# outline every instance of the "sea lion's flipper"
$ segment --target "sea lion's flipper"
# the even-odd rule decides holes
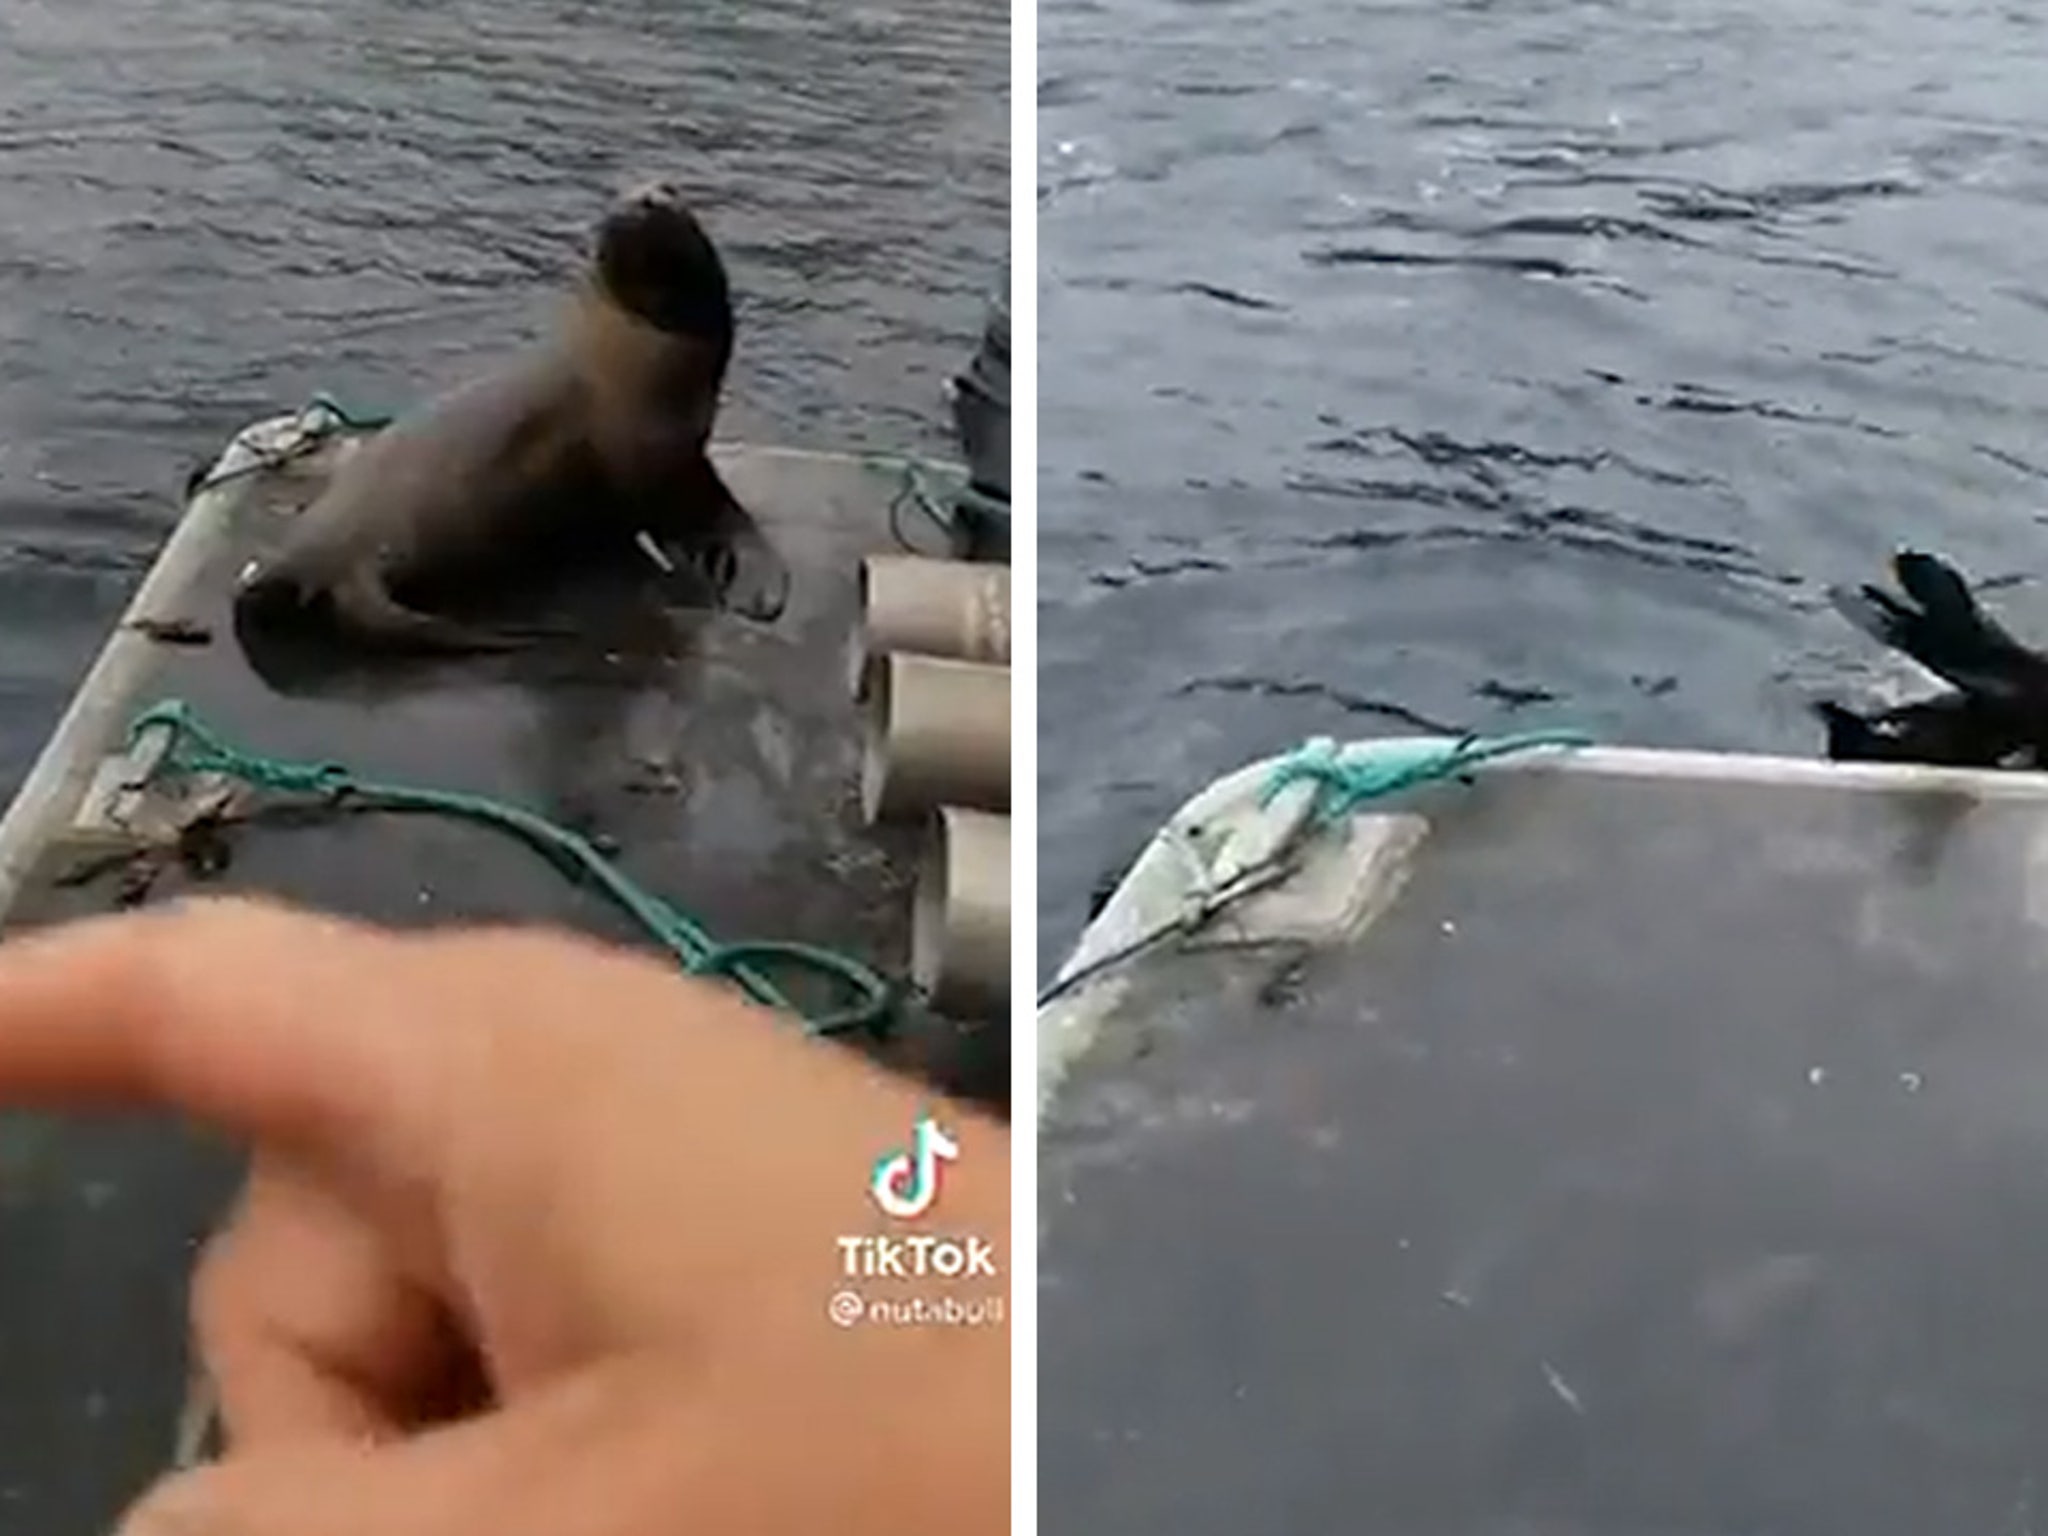
[[[792,581],[791,568],[758,520],[744,508],[707,458],[703,467],[715,490],[717,512],[708,526],[708,547],[719,554],[710,568],[722,608],[765,624],[779,618],[788,603]]]
[[[771,623],[780,617],[787,605],[792,579],[788,564],[753,518],[735,508],[737,515],[711,540],[703,546],[699,559],[722,609],[757,622]]]
[[[1982,611],[1961,574],[1935,556],[1905,550],[1894,558],[1894,572],[1909,602],[1868,584],[1855,591],[1838,587],[1830,590],[1831,602],[1844,617],[1880,643],[1897,650],[1966,692],[2005,705],[2023,705],[2030,711],[2048,706],[2048,657],[2024,645]]]
[[[757,622],[773,623],[787,607],[793,579],[788,562],[760,524],[739,502],[708,459],[700,460],[687,488],[679,496],[667,499],[647,531],[658,540],[664,533],[679,546],[678,553],[704,576],[720,609]]]
[[[1981,612],[1963,577],[1953,566],[1926,552],[1902,550],[1894,556],[1893,569],[1901,589],[1932,619],[1959,625],[1983,622]]]
[[[379,572],[366,563],[332,588],[330,596],[335,621],[344,629],[374,643],[395,649],[461,654],[501,652],[522,649],[548,637],[543,631],[524,633],[473,626],[405,606],[392,593]]]
[[[1831,605],[1857,629],[1886,646],[1897,648],[1902,627],[1914,617],[1913,612],[1881,589],[1869,584],[1856,588],[1837,585],[1828,588]]]

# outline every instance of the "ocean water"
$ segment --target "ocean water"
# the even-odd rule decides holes
[[[1040,13],[1041,964],[1072,942],[1090,886],[1211,775],[1309,737],[1571,725],[1626,743],[1818,753],[1812,696],[1893,691],[1899,672],[1826,607],[1826,584],[1875,576],[1902,541],[1942,550],[1985,581],[2014,628],[2048,638],[2048,102],[2043,12],[1940,0],[1657,0],[1628,7],[1586,0],[1047,0]]]

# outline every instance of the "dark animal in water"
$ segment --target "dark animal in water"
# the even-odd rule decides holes
[[[1961,572],[1934,555],[1906,549],[1891,562],[1899,593],[1871,584],[1829,591],[1834,607],[1857,628],[1951,684],[1952,690],[1866,715],[1827,699],[1812,706],[1827,730],[1827,754],[1836,760],[1909,762],[1975,768],[2048,766],[2048,656],[2021,643],[1982,609]]]
[[[1970,768],[2034,766],[2037,751],[2020,722],[1964,694],[1949,694],[1862,714],[1832,700],[1817,701],[1812,708],[1825,724],[1827,757],[1837,761],[1895,762]]]

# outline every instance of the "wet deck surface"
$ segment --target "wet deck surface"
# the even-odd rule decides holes
[[[233,574],[280,507],[262,504],[190,603],[149,617],[209,626],[210,646],[160,645],[162,670],[137,703],[176,695],[237,744],[276,757],[335,759],[378,779],[494,795],[616,842],[627,874],[704,921],[721,940],[770,939],[830,945],[895,976],[907,968],[912,837],[859,825],[857,728],[841,650],[855,613],[854,570],[861,555],[893,547],[886,518],[894,471],[849,483],[844,461],[781,455],[727,463],[732,488],[771,526],[798,573],[789,611],[774,628],[757,628],[670,603],[650,565],[642,579],[583,592],[583,640],[531,655],[407,670],[401,679],[322,680],[320,696],[281,698],[243,666],[224,603]],[[126,1501],[165,1465],[185,1387],[184,1288],[193,1245],[215,1220],[236,1171],[233,1161],[167,1125],[0,1118],[0,1469],[0,1534],[101,1536]],[[529,849],[497,832],[431,817],[363,814],[233,828],[230,867],[206,888],[258,890],[401,925],[495,918],[550,921],[640,945],[648,938],[598,894],[578,889]],[[990,1024],[916,1018],[878,1050],[886,1059],[956,1091],[1007,1101],[1007,1031]],[[10,930],[116,904],[133,873],[116,868],[81,886],[60,882],[90,864],[73,849],[55,849],[8,920]],[[152,901],[194,886],[174,863],[148,889]]]
[[[1145,964],[1108,1037],[1048,1114],[1041,1168],[1041,1516],[1048,1530],[1183,1536],[1347,1532],[1384,1536],[1920,1536],[1932,1531],[2026,1533],[2048,1518],[2048,906],[2048,811],[2026,804],[1545,776],[1526,785],[1484,784],[1432,832],[1402,898],[1355,949],[1309,957],[1210,953]]]

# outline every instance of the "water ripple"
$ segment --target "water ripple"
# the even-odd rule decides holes
[[[1943,547],[1973,571],[2048,573],[2048,456],[2037,445],[2048,410],[2048,104],[2035,81],[2048,15],[2016,7],[1706,3],[1619,10],[1587,0],[1382,0],[1363,8],[1315,0],[1198,9],[1176,0],[1045,0],[1041,14],[1041,312],[1041,763],[1041,929],[1048,959],[1070,933],[1098,849],[1139,835],[1100,782],[1156,782],[1166,760],[1188,781],[1356,718],[1397,730],[1542,718],[1653,743],[1817,751],[1811,723],[1786,689],[1854,677],[1864,653],[1826,610],[1826,583],[1868,576],[1903,539]],[[2037,583],[2006,594],[2016,627],[2048,631],[2048,591]]]

